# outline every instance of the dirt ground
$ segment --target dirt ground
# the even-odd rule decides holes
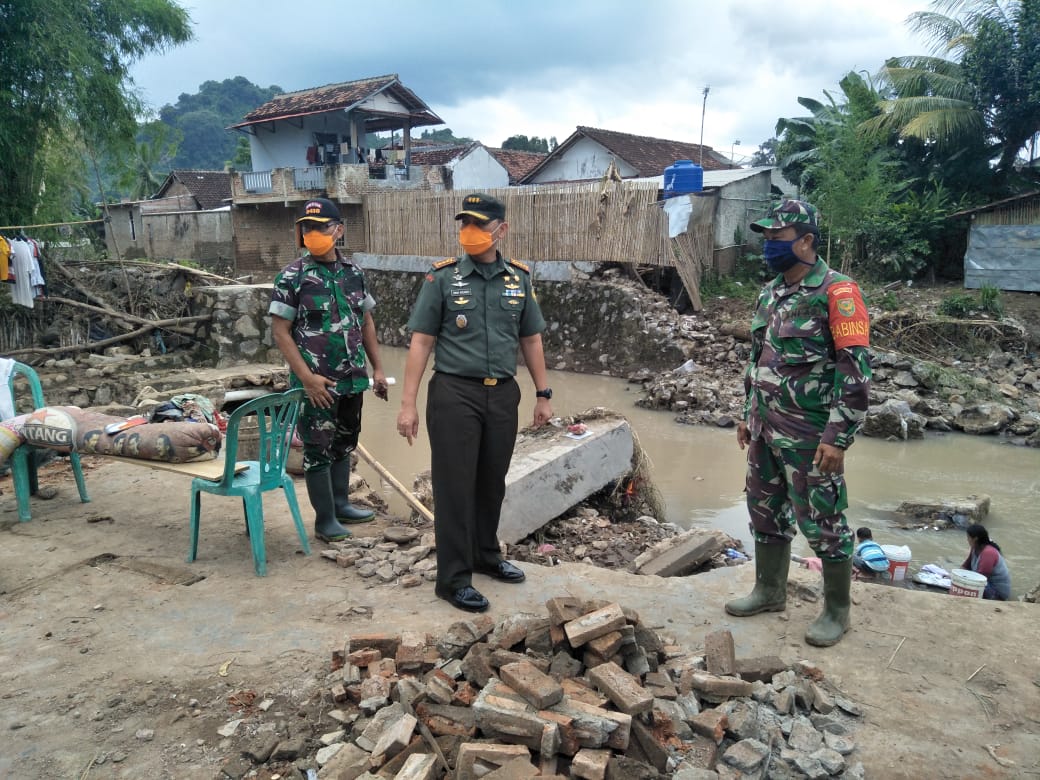
[[[141,467],[86,457],[85,470],[92,503],[80,504],[67,462],[46,466],[40,481],[59,490],[52,500],[33,499],[33,521],[18,524],[10,477],[0,483],[0,778],[217,778],[224,763],[238,759],[239,743],[217,733],[229,721],[243,717],[250,697],[272,700],[266,721],[280,733],[309,734],[334,730],[328,718],[331,656],[351,632],[417,630],[437,634],[464,615],[434,597],[430,583],[408,591],[395,584],[377,585],[315,554],[304,557],[281,495],[265,497],[269,575],[255,577],[238,501],[204,495],[198,562],[187,564],[189,478]],[[1040,613],[1034,604],[986,602],[854,582],[853,628],[834,649],[811,648],[800,637],[817,612],[818,575],[796,567],[787,612],[740,620],[726,616],[721,604],[751,587],[753,566],[720,569],[690,578],[658,579],[579,564],[542,567],[525,563],[529,581],[517,587],[477,577],[497,619],[521,611],[541,613],[549,596],[609,597],[637,611],[646,623],[692,650],[702,647],[705,633],[725,627],[734,633],[738,656],[779,655],[786,661],[810,660],[865,711],[855,755],[871,778],[969,777],[1040,777]],[[368,535],[395,518],[360,527]]]

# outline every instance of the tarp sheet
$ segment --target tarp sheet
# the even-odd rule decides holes
[[[987,285],[1003,290],[1040,292],[1040,225],[980,225],[971,227],[964,263],[964,288],[977,289]]]

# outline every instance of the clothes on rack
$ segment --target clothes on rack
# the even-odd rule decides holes
[[[12,302],[30,308],[34,308],[34,299],[45,293],[45,280],[40,261],[41,255],[38,243],[30,238],[20,236],[13,239],[3,239],[9,249],[8,282],[13,277],[14,283],[11,288]]]

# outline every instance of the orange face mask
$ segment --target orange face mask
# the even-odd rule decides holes
[[[326,255],[333,249],[335,242],[335,234],[330,235],[316,230],[312,230],[303,234],[303,241],[304,245],[313,256],[321,257]]]
[[[463,249],[471,256],[483,254],[492,248],[495,242],[494,235],[494,231],[488,232],[473,224],[469,224],[462,227],[459,232],[459,240]]]

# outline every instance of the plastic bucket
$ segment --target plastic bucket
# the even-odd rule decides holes
[[[972,598],[981,598],[987,583],[987,578],[983,575],[973,571],[961,569],[953,569],[951,573],[951,585],[949,591],[950,595],[960,596]]]
[[[889,567],[888,571],[891,579],[894,582],[902,581],[906,579],[908,566],[912,556],[910,548],[906,546],[882,545],[881,547],[889,561]]]

